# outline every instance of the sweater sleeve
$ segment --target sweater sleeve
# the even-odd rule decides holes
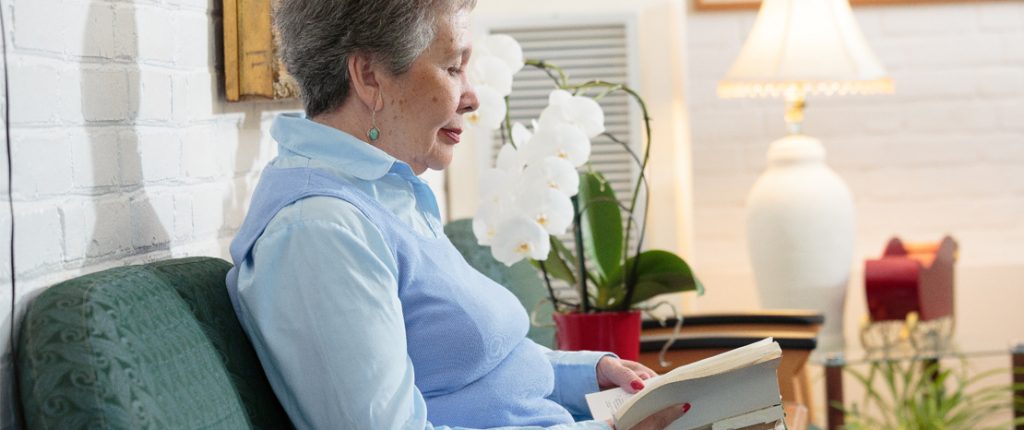
[[[616,356],[606,352],[582,351],[555,351],[542,347],[554,370],[555,378],[555,389],[549,398],[563,406],[578,420],[591,418],[591,417],[584,395],[599,391],[596,372],[597,363],[605,356]]]

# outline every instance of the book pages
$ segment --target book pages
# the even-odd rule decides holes
[[[646,388],[637,394],[629,394],[619,388],[587,395],[587,402],[595,419],[601,420],[613,417],[619,428],[630,428],[651,414],[670,406],[689,402],[692,408],[688,413],[671,425],[669,429],[680,430],[705,428],[714,423],[780,405],[781,401],[776,371],[781,359],[781,350],[776,342],[770,338],[680,367],[668,373],[647,381]]]
[[[687,402],[691,404],[691,410],[674,422],[669,428],[673,430],[697,429],[721,420],[759,409],[782,404],[776,374],[779,358],[767,362],[716,375],[674,382],[665,385],[654,395],[647,396],[644,401],[633,404],[629,409],[622,409],[615,414],[617,427],[627,429],[634,426],[648,416],[667,407]]]
[[[773,430],[777,428],[781,429],[785,427],[784,419],[785,413],[781,405],[776,405],[771,407],[715,422],[711,426],[711,430]]]

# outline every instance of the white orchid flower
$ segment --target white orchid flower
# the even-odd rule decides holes
[[[512,215],[512,211],[519,188],[520,174],[495,168],[491,168],[481,172],[479,193],[480,197],[480,203],[473,219],[473,230],[479,244],[487,246],[491,244],[498,231],[498,227],[508,218]]]
[[[476,92],[479,105],[477,110],[466,114],[465,119],[472,125],[482,127],[488,130],[494,130],[498,129],[506,114],[506,106],[504,97],[491,87],[485,86],[476,86]]]
[[[509,267],[524,258],[531,258],[537,260],[545,260],[550,250],[549,236],[545,229],[531,219],[521,216],[517,216],[507,220],[501,224],[491,243],[492,253],[495,258]]]
[[[533,133],[526,128],[522,123],[517,122],[512,125],[511,137],[512,141],[521,152],[525,146],[529,144],[529,141],[532,139]]]
[[[538,190],[546,188],[557,190],[569,198],[579,193],[579,175],[575,168],[566,160],[556,157],[550,156],[545,158],[540,162],[529,165],[523,173],[524,190]]]
[[[488,246],[492,244],[494,239],[497,234],[497,228],[504,220],[504,212],[500,206],[496,205],[480,205],[473,219],[472,226],[473,231],[478,243],[483,246]]]
[[[516,203],[516,209],[523,215],[534,221],[546,230],[548,234],[557,235],[564,234],[572,222],[574,217],[573,207],[570,198],[561,192],[551,188],[544,188],[522,193]]]
[[[491,130],[497,130],[505,117],[507,108],[504,97],[511,93],[514,72],[509,64],[503,59],[490,53],[486,48],[474,53],[469,63],[467,72],[470,82],[474,87],[478,99],[479,105],[477,110],[466,115],[467,121],[472,125]]]
[[[479,211],[472,221],[472,231],[477,239],[477,243],[482,246],[490,246],[497,232],[496,228],[491,225],[481,217]]]
[[[500,150],[495,163],[497,169],[513,174],[517,174],[522,172],[524,167],[524,161],[518,150],[510,144],[504,144]]]
[[[565,123],[570,124],[582,131],[589,139],[605,132],[603,110],[597,102],[591,98],[583,96],[575,96],[567,91],[558,89],[549,94],[549,104],[541,113],[539,123],[542,128],[554,123]]]
[[[513,74],[521,70],[524,66],[524,56],[520,45],[512,36],[501,34],[491,34],[476,42],[473,47],[477,50],[482,50],[491,55],[500,59],[507,64]]]
[[[474,55],[468,65],[469,81],[477,87],[482,86],[486,86],[491,88],[498,92],[502,97],[511,94],[514,73],[510,68],[503,60],[497,57],[485,54],[483,55]]]
[[[542,123],[532,138],[524,153],[527,165],[541,162],[545,157],[552,156],[564,159],[575,167],[583,165],[589,158],[591,151],[591,141],[579,128],[565,123],[553,122],[546,125]]]
[[[481,205],[500,206],[509,204],[513,201],[518,189],[517,185],[520,177],[519,172],[512,172],[497,168],[490,168],[481,172],[479,190]]]

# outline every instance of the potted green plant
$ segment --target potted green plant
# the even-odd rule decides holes
[[[866,373],[847,367],[847,372],[864,388],[864,398],[848,407],[840,404],[832,405],[843,410],[845,417],[845,428],[851,430],[869,429],[874,430],[920,430],[943,429],[951,430],[1002,429],[1024,425],[1024,417],[1012,418],[1012,411],[1024,411],[1024,398],[1014,394],[1024,390],[1024,384],[994,383],[993,379],[1007,374],[1006,369],[997,369],[971,374],[966,359],[961,360],[958,367],[940,367],[936,360],[903,360],[883,359],[870,363]],[[999,414],[1009,417],[998,423]],[[1024,369],[1013,369],[1017,374],[1024,373]]]
[[[642,249],[647,214],[637,219],[637,206],[641,188],[647,186],[645,172],[650,156],[650,120],[644,100],[632,89],[622,84],[598,80],[572,84],[563,69],[541,60],[524,60],[518,43],[509,36],[491,35],[477,43],[469,72],[482,106],[470,116],[470,122],[486,128],[500,129],[503,144],[494,167],[482,173],[481,204],[472,224],[479,244],[490,246],[493,257],[509,266],[526,257],[542,272],[553,307],[559,346],[564,349],[610,350],[629,360],[638,357],[641,303],[660,295],[686,291],[704,292],[702,285],[687,262],[670,251]],[[512,75],[525,66],[543,69],[554,81],[548,104],[530,128],[518,123],[512,124],[508,116],[508,96],[511,92]],[[629,203],[621,204],[604,176],[589,165],[590,139],[603,134],[622,146],[640,168]],[[644,121],[646,145],[639,155],[629,145],[604,130],[604,113],[596,100],[614,92],[625,92],[638,104]],[[554,278],[575,286],[577,299],[568,300],[557,297],[551,283]],[[556,237],[571,230],[575,253]],[[638,244],[633,250],[630,245],[635,225]]]

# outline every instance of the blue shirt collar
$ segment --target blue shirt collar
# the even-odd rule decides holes
[[[284,113],[275,118],[270,131],[272,137],[277,141],[281,148],[296,154],[328,163],[347,173],[364,180],[370,181],[377,180],[391,171],[409,179],[415,178],[417,182],[421,181],[415,175],[409,165],[397,159],[376,147],[345,132],[311,120],[300,113]]]

